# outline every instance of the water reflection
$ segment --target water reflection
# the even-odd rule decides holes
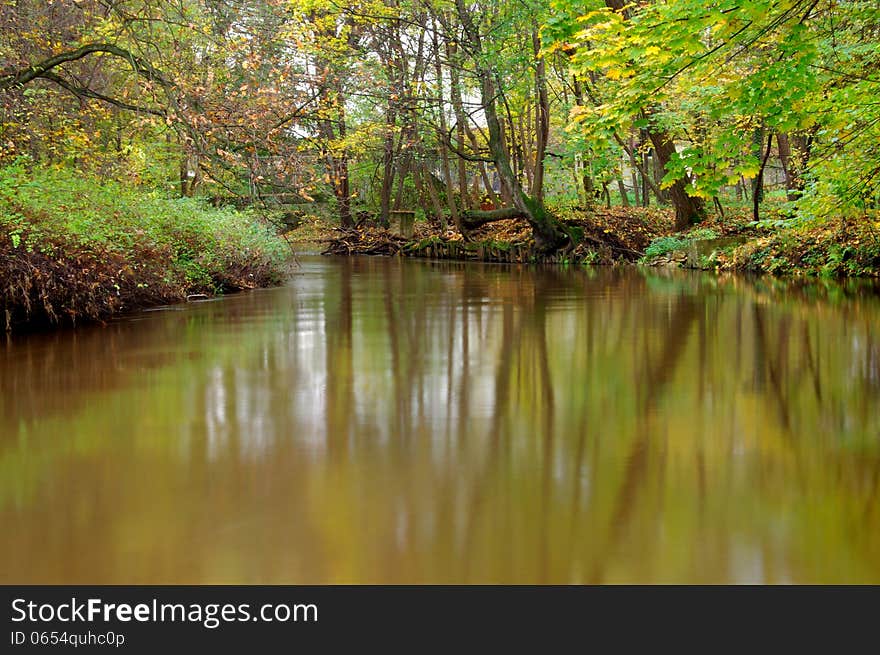
[[[0,519],[6,528],[0,547],[0,582],[194,583],[445,582],[880,582],[880,340],[880,299],[868,286],[796,288],[771,281],[606,269],[574,271],[385,260],[309,259],[288,287],[140,315],[108,326],[8,339],[0,349]]]

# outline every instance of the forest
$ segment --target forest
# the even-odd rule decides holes
[[[0,0],[0,526],[0,584],[208,585],[331,585],[879,584],[880,562],[880,0]],[[385,604],[359,601],[355,628],[386,637],[404,623]],[[553,631],[569,616],[581,634],[588,610],[570,595],[558,613],[541,605],[526,620],[546,616]],[[267,620],[194,633],[267,641]],[[657,622],[654,602],[643,619],[622,605],[611,609],[630,624]],[[483,625],[480,607],[443,624]],[[326,604],[332,633],[339,632],[338,602]]]
[[[6,0],[0,6],[0,268],[6,328],[24,321],[99,318],[126,308],[278,283],[285,278],[297,249],[313,241],[336,254],[388,254],[578,265],[624,262],[815,276],[876,276],[880,270],[880,6],[876,1],[797,0],[637,1],[607,0],[361,0]]]

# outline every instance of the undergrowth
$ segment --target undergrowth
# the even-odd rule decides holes
[[[710,228],[697,228],[685,234],[679,234],[663,236],[657,238],[652,241],[646,249],[643,259],[647,260],[665,255],[674,251],[686,249],[692,241],[718,238],[718,233],[714,230]]]
[[[102,318],[128,309],[184,299],[189,293],[208,295],[280,283],[286,276],[291,254],[290,247],[254,214],[226,208],[215,209],[195,198],[169,198],[166,194],[133,189],[112,181],[99,181],[65,169],[28,170],[24,162],[0,169],[0,295],[6,329],[18,323],[53,323]]]

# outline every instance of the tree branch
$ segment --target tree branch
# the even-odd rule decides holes
[[[473,210],[465,211],[462,215],[465,227],[471,229],[478,227],[491,222],[508,219],[524,217],[524,213],[515,207],[509,207],[490,210]]]
[[[48,72],[62,64],[81,59],[91,54],[100,53],[110,54],[126,60],[134,71],[139,75],[151,81],[157,81],[164,87],[172,86],[161,73],[145,60],[122,48],[111,44],[96,43],[82,46],[74,50],[55,55],[25,69],[0,74],[0,90],[5,90],[17,86],[22,86],[38,78],[45,77]]]
[[[44,72],[39,77],[53,82],[80,98],[89,98],[98,100],[112,105],[122,109],[140,113],[145,113],[161,117],[166,117],[166,111],[134,105],[113,98],[102,94],[85,87],[76,85],[51,72]]]

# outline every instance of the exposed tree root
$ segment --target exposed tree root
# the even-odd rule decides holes
[[[515,263],[538,262],[599,263],[634,262],[641,257],[652,239],[671,230],[671,218],[668,212],[641,210],[607,210],[599,212],[579,212],[558,224],[567,237],[555,248],[546,251],[536,246],[531,227],[518,210],[506,208],[496,210],[467,212],[466,236],[453,231],[442,233],[434,226],[423,224],[418,227],[416,236],[410,241],[383,228],[364,226],[356,230],[337,229],[324,254],[345,255],[393,255],[478,261]]]

